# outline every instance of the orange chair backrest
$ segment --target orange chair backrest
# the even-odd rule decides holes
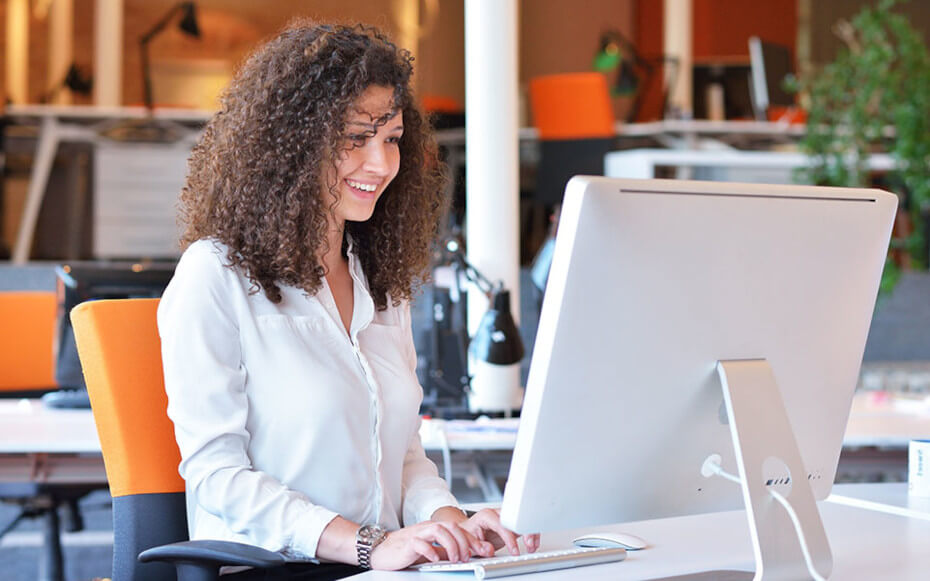
[[[464,112],[464,105],[457,99],[452,96],[428,94],[421,97],[421,105],[424,110],[430,113],[460,113]]]
[[[542,76],[531,79],[529,87],[530,99],[534,126],[538,129],[540,139],[555,140],[612,137],[615,133],[614,125],[615,121],[606,78],[604,74],[597,72],[586,72]]]
[[[167,405],[156,316],[159,299],[115,299],[84,302],[72,310],[71,319],[101,445],[111,493],[114,497],[136,494],[184,492],[184,482],[178,473],[180,455],[175,439],[173,425],[166,413]]]
[[[52,291],[0,291],[0,391],[6,391],[54,388],[56,384],[54,377],[54,341],[57,303],[56,294]]]

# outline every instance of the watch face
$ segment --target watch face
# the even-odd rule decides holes
[[[385,534],[384,528],[378,525],[366,525],[361,527],[358,533],[359,539],[360,541],[369,543],[374,540],[379,538]]]

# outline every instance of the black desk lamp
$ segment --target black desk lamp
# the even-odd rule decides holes
[[[510,291],[504,288],[502,280],[492,284],[485,276],[466,260],[458,240],[451,238],[446,243],[446,248],[453,260],[452,266],[457,286],[460,274],[473,283],[488,296],[491,306],[481,320],[474,336],[467,342],[469,351],[476,359],[497,365],[511,365],[519,362],[525,353],[522,340],[511,311]],[[460,301],[463,311],[465,307],[464,301]]]
[[[58,94],[62,90],[66,88],[75,93],[83,95],[90,95],[93,87],[93,80],[91,75],[83,71],[74,63],[72,63],[63,79],[57,84],[39,98],[40,103],[47,103],[53,100]]]
[[[641,107],[644,89],[649,86],[658,65],[669,64],[673,66],[666,89],[663,94],[662,113],[666,111],[668,96],[676,80],[678,69],[678,60],[672,57],[662,56],[652,59],[646,59],[638,52],[634,44],[618,30],[610,29],[602,33],[598,53],[594,56],[593,66],[594,70],[606,73],[619,69],[612,91],[612,95],[635,95],[626,122],[634,122]]]
[[[641,86],[647,85],[653,74],[655,67],[640,55],[631,41],[619,31],[614,29],[610,29],[602,33],[599,50],[594,59],[593,68],[598,71],[606,73],[618,69],[617,78],[612,89],[612,95],[634,95],[634,99],[627,122],[634,120],[639,111],[642,93]],[[641,84],[640,77],[644,79]]]
[[[148,45],[151,40],[160,33],[179,12],[184,14],[178,24],[180,30],[184,33],[195,38],[200,38],[200,30],[197,22],[194,2],[181,2],[176,5],[146,33],[140,39],[141,62],[144,90],[144,103],[147,110],[152,111],[154,107],[152,89],[151,74],[148,50]]]

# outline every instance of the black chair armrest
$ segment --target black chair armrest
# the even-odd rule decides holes
[[[139,561],[146,563],[153,561],[166,561],[179,566],[183,565],[187,568],[193,566],[199,569],[218,571],[221,566],[230,565],[239,565],[264,569],[284,564],[284,558],[279,554],[257,547],[229,541],[216,541],[201,540],[197,541],[186,541],[153,547],[139,553]]]

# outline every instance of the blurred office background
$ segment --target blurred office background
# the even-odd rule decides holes
[[[434,114],[438,139],[450,168],[453,211],[443,235],[465,249],[465,119],[465,8],[472,0],[201,0],[190,4],[164,0],[0,0],[0,170],[0,292],[57,290],[61,264],[80,262],[125,268],[128,263],[170,266],[177,253],[173,201],[183,180],[187,154],[237,64],[252,48],[296,17],[375,24],[385,30],[416,56],[416,87],[425,107]],[[595,0],[523,0],[519,2],[518,69],[520,142],[519,191],[499,193],[520,198],[520,281],[518,318],[527,353],[520,364],[525,382],[545,279],[545,267],[565,177],[545,172],[554,168],[565,174],[648,168],[649,176],[744,181],[793,181],[803,160],[803,103],[793,95],[777,103],[780,80],[768,87],[773,107],[760,111],[752,86],[751,37],[787,58],[782,71],[813,78],[851,46],[843,24],[872,2],[864,0]],[[904,394],[918,403],[930,390],[930,278],[926,271],[926,247],[910,243],[923,218],[905,207],[895,231],[894,276],[878,304],[859,385],[861,391]],[[436,277],[416,303],[414,322],[421,378],[426,394],[425,414],[466,416],[463,302],[447,274],[457,261],[447,245],[436,251]],[[547,136],[532,88],[538,79],[594,72],[604,75],[602,134]],[[64,579],[82,580],[109,576],[112,532],[107,491],[98,490],[80,499],[83,527],[68,525],[68,509],[61,507],[63,527],[84,529],[64,534]],[[0,540],[0,576],[9,579],[37,579],[43,546],[42,514],[20,520]],[[851,451],[838,477],[848,481],[902,478],[902,450],[870,447]],[[925,40],[930,33],[930,2],[913,0],[894,7]],[[878,158],[868,173],[869,184],[896,189],[892,158]],[[0,529],[13,521],[29,501],[11,494],[0,507]],[[12,389],[8,397],[35,396],[63,387],[54,382],[33,390]],[[462,478],[453,484],[464,501],[481,499],[469,482]],[[197,34],[178,26],[194,12]],[[10,336],[20,331],[0,319],[0,332]],[[54,148],[43,151],[41,144],[53,132]],[[692,121],[719,122],[723,125],[672,125]],[[145,76],[151,84],[151,99],[145,95]]]

